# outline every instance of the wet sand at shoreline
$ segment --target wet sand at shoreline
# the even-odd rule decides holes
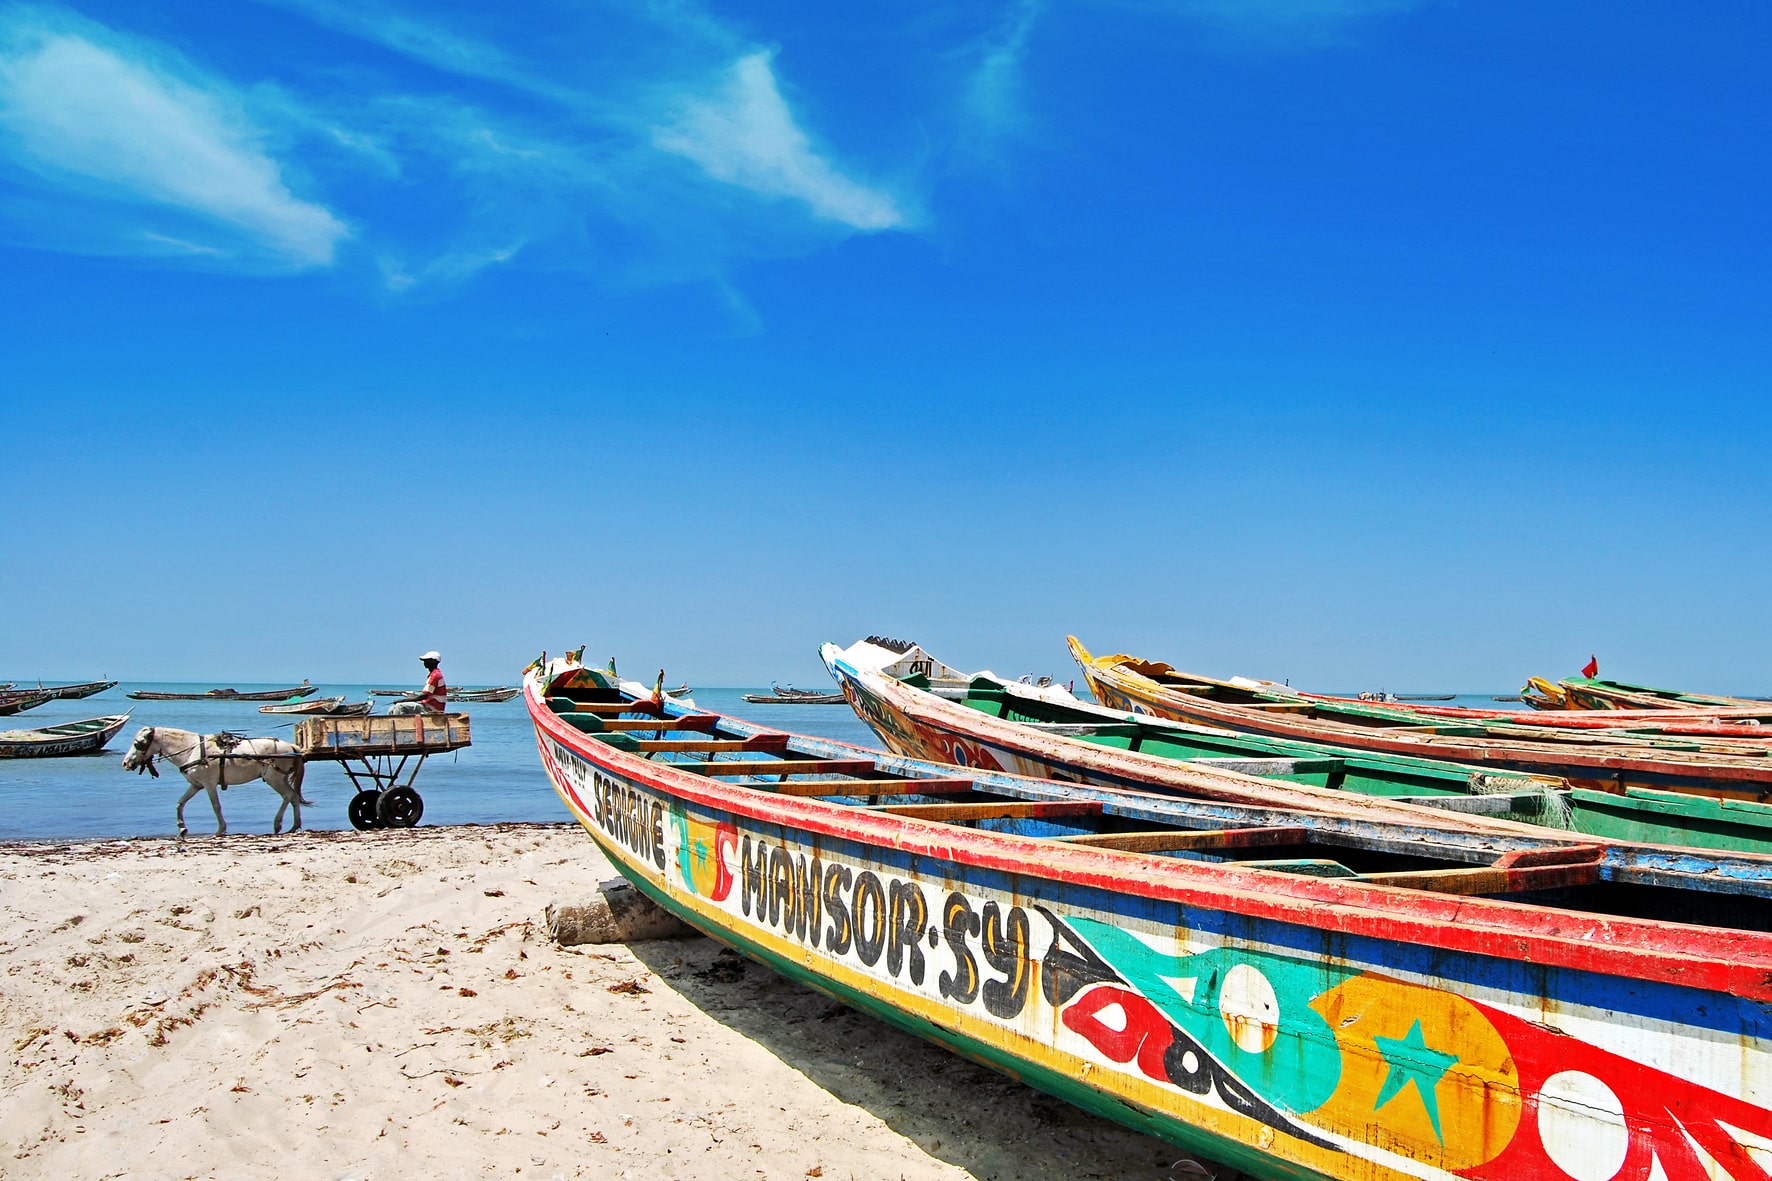
[[[1162,1178],[1181,1152],[1047,1097],[796,985],[702,937],[562,950],[546,938],[542,911],[553,898],[582,899],[615,873],[579,827],[565,823],[212,838],[0,845],[0,1027],[8,1041],[0,1082],[0,1174],[8,1177],[185,1178],[468,1176],[643,1178]]]

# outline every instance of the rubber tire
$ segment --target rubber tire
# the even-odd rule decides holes
[[[377,813],[377,806],[381,796],[380,792],[373,790],[364,790],[356,793],[349,802],[347,809],[347,815],[354,828],[365,831],[381,826]]]
[[[416,791],[408,787],[396,787],[382,794],[376,810],[379,826],[393,828],[409,828],[417,825],[423,813],[423,800]]]

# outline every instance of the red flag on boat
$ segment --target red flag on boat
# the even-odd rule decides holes
[[[1591,679],[1597,676],[1598,670],[1597,657],[1590,654],[1590,659],[1580,672],[1583,677]]]

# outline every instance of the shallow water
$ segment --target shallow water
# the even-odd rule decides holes
[[[257,703],[218,701],[130,702],[124,694],[139,689],[201,693],[209,685],[129,683],[81,701],[55,701],[0,721],[0,730],[32,728],[134,710],[130,721],[104,752],[93,756],[43,759],[0,759],[0,839],[85,839],[172,835],[176,832],[175,805],[185,786],[177,772],[163,765],[159,779],[122,771],[121,760],[137,728],[147,724],[209,733],[226,730],[288,738],[296,719],[258,713]],[[470,714],[473,746],[427,760],[415,784],[424,799],[423,825],[571,819],[540,768],[528,715],[520,698],[504,703],[451,706]],[[742,694],[766,689],[698,689],[693,700],[700,707],[787,730],[875,746],[874,736],[847,706],[774,706],[743,703]],[[345,809],[354,789],[338,764],[309,764],[302,794],[315,805],[302,811],[305,827],[324,829],[349,828]],[[269,833],[279,799],[267,786],[258,782],[232,787],[220,796],[230,833]],[[186,803],[185,820],[192,834],[212,834],[215,821],[204,793]],[[363,700],[368,686],[322,685],[317,695]],[[242,692],[279,686],[235,684]],[[377,698],[376,713],[384,713],[391,699]]]

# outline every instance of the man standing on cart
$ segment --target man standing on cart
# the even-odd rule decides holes
[[[434,649],[421,656],[421,662],[427,670],[426,682],[416,699],[400,701],[389,708],[389,715],[407,715],[427,713],[440,714],[446,712],[448,691],[443,674],[440,670],[440,654]]]

